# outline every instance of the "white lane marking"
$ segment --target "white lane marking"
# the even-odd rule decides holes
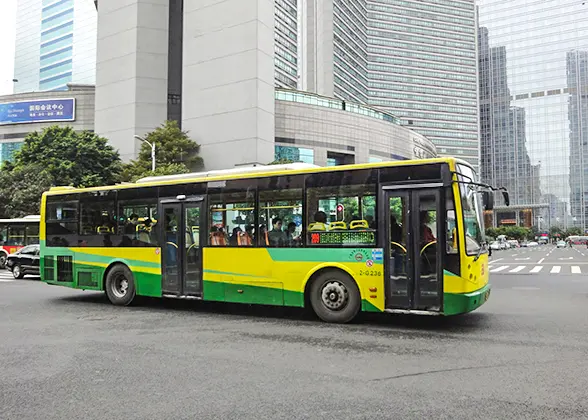
[[[533,273],[537,273],[540,272],[543,268],[543,266],[536,266],[529,272]]]
[[[525,266],[519,266],[509,271],[511,273],[517,273],[521,271],[525,268],[527,267]]]
[[[517,261],[530,260],[530,257],[525,257],[527,258],[516,258],[515,261]]]
[[[544,258],[540,259],[537,263],[537,264],[541,264],[545,259],[546,258]]]
[[[498,258],[498,259],[490,261],[489,264],[489,265],[495,263],[504,259],[505,258]]]
[[[551,273],[560,273],[561,269],[561,266],[553,266],[550,272]]]
[[[0,282],[13,282],[16,280],[6,279],[0,279]]]
[[[508,266],[500,266],[502,267],[495,268],[489,271],[492,273],[500,272],[501,271],[505,270],[510,267]]]
[[[575,258],[573,257],[568,257],[564,258],[559,258],[559,260],[571,260]]]
[[[571,272],[574,274],[581,274],[581,270],[579,266],[572,266],[571,268]]]

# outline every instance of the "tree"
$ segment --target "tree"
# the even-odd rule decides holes
[[[107,144],[107,140],[90,132],[77,132],[70,127],[51,126],[40,132],[32,132],[28,134],[21,149],[14,154],[13,162],[5,162],[0,171],[0,217],[18,217],[30,214],[38,214],[41,195],[52,186],[64,186],[87,187],[115,183],[119,177],[121,166],[118,152]]]
[[[557,226],[552,226],[549,231],[552,238],[553,237],[560,237],[563,232],[561,228]]]
[[[148,176],[170,175],[197,171],[203,169],[203,163],[202,159],[198,154],[200,146],[188,136],[188,132],[182,131],[176,121],[167,121],[146,136],[146,140],[150,143],[155,145],[155,153],[156,169],[154,173],[151,169],[152,165],[151,150],[151,146],[144,142],[141,146],[138,158],[123,166],[121,178],[124,181],[129,181],[133,182],[143,177]]]
[[[564,236],[568,237],[569,236],[579,236],[583,235],[582,229],[578,227],[572,227],[568,229],[567,230],[564,234]]]
[[[120,155],[108,144],[106,139],[88,131],[77,132],[71,127],[52,126],[40,132],[35,131],[28,134],[21,149],[14,154],[14,163],[10,165],[5,165],[3,170],[8,172],[24,170],[29,167],[40,167],[48,177],[51,185],[59,185],[81,187],[87,187],[112,184],[118,180],[121,168]]]
[[[42,168],[38,166],[27,166],[14,170],[3,170],[0,174],[0,184],[2,187],[0,190],[0,218],[15,218],[35,214],[39,214],[40,208],[40,198],[43,192],[47,190],[51,187],[50,178],[49,174]]]
[[[294,163],[296,162],[292,160],[285,158],[279,158],[281,159],[277,159],[269,163],[268,165],[278,165]]]

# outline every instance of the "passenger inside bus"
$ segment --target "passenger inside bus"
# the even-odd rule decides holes
[[[390,215],[390,235],[391,241],[396,243],[398,244],[402,244],[402,240],[403,234],[401,226],[398,223],[394,215]]]
[[[420,211],[421,231],[421,242],[425,245],[430,243],[436,241],[436,239],[431,229],[428,225],[430,223],[430,219],[428,211]]]
[[[232,232],[232,234],[230,238],[229,239],[229,245],[234,246],[238,246],[240,242],[240,241],[239,237],[242,232],[242,229],[239,227],[235,227]]]
[[[329,226],[326,213],[323,211],[318,210],[314,215],[314,223],[313,223],[309,226],[309,230],[314,231],[325,231],[329,229]]]
[[[286,232],[287,239],[288,245],[293,247],[295,246],[299,246],[301,242],[301,235],[296,236],[296,223],[292,222],[291,221],[288,225]]]
[[[269,241],[269,245],[276,247],[282,247],[286,246],[287,241],[287,237],[286,233],[282,229],[283,222],[281,218],[274,218],[272,221],[272,229],[268,235]]]

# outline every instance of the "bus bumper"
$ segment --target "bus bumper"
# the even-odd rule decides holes
[[[486,302],[489,298],[491,290],[491,285],[489,282],[486,286],[473,292],[461,294],[444,293],[444,309],[443,311],[444,315],[455,315],[470,312],[476,309]]]

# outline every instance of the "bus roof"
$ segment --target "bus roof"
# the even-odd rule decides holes
[[[38,215],[29,215],[21,218],[7,219],[0,219],[0,224],[11,223],[29,223],[40,222],[40,216]]]
[[[264,165],[194,173],[149,177],[143,178],[134,183],[124,183],[107,186],[84,188],[77,188],[69,186],[61,186],[53,187],[43,194],[50,195],[57,195],[93,191],[138,188],[152,186],[158,186],[191,183],[219,181],[243,178],[261,178],[271,176],[304,174],[376,168],[434,164],[439,163],[457,163],[472,167],[469,163],[460,159],[448,157],[441,158],[395,161],[357,164],[322,167],[315,165],[300,163],[294,163],[282,165]]]

